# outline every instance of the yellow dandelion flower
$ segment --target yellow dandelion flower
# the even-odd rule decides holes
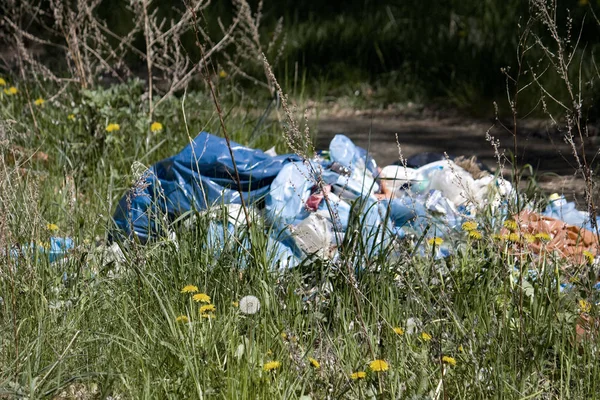
[[[150,127],[150,131],[154,133],[154,132],[158,132],[163,130],[163,125],[159,122],[153,122]]]
[[[67,119],[72,121],[75,120],[75,115],[73,114],[69,114],[67,117]]]
[[[308,359],[311,365],[316,369],[320,369],[320,363],[315,359],[311,357],[308,358]]]
[[[36,99],[34,102],[34,103],[36,106],[40,106],[44,104],[45,102],[45,100],[44,99],[40,97],[41,98]]]
[[[587,301],[583,299],[578,300],[580,311],[584,313],[589,313],[591,310],[591,304]]]
[[[542,241],[546,242],[551,240],[551,237],[548,233],[542,232],[535,234],[535,238],[541,241]]]
[[[404,332],[403,328],[399,327],[394,327],[393,330],[396,334],[401,335],[405,334],[404,333]]]
[[[452,358],[454,357],[447,356],[443,356],[442,358],[442,362],[450,365],[455,366],[457,363],[456,359]]]
[[[111,132],[115,131],[119,131],[120,129],[120,125],[116,123],[111,123],[106,126],[105,130],[110,133]]]
[[[443,243],[443,239],[439,237],[436,237],[428,239],[428,244],[431,245],[439,246]]]
[[[422,340],[427,342],[431,341],[432,337],[431,335],[425,332],[422,332],[421,337]]]
[[[517,243],[521,241],[521,237],[516,233],[510,233],[508,236],[508,241],[512,242]]]
[[[207,319],[213,319],[217,317],[214,314],[210,313],[203,313],[202,312],[201,317]]]
[[[59,229],[59,228],[56,224],[50,223],[46,225],[46,228],[50,231],[58,231]]]
[[[265,363],[263,367],[263,370],[269,372],[267,371],[272,371],[277,369],[281,367],[281,363],[278,361],[270,361],[266,363]]]
[[[226,71],[222,70],[219,73],[219,77],[222,78],[226,78],[228,75]]]
[[[531,234],[524,234],[523,236],[524,240],[528,243],[534,243],[536,240],[535,235]]]
[[[369,367],[372,371],[377,372],[383,372],[388,370],[389,369],[389,365],[386,361],[382,360],[373,360],[369,365]]]
[[[0,86],[2,86],[2,87],[6,86],[7,83],[6,82],[3,78],[0,78]]]
[[[12,86],[10,88],[6,89],[4,89],[4,93],[10,96],[11,95],[16,95],[18,93],[18,89],[16,87]]]
[[[208,305],[204,305],[199,308],[199,312],[203,314],[210,312],[215,312],[216,310],[216,308],[214,304],[206,304]]]
[[[190,284],[191,285],[186,285],[181,291],[181,293],[194,293],[198,292],[198,287]]]
[[[468,221],[462,224],[462,228],[463,230],[468,232],[471,231],[476,230],[478,226],[477,222],[473,221]]]
[[[287,334],[284,332],[281,333],[281,337],[283,340],[287,340],[288,338]]]
[[[239,307],[239,303],[238,301],[234,301],[230,304],[232,304],[232,306],[236,308]]]
[[[594,254],[589,251],[585,250],[587,251],[583,251],[583,255],[586,257],[589,264],[593,264],[594,262],[595,257]]]
[[[512,220],[505,220],[503,224],[504,227],[513,232],[517,230],[518,228],[516,221]]]
[[[357,380],[364,379],[366,376],[366,372],[362,371],[359,371],[352,373],[351,376],[350,376],[352,380]]]
[[[188,317],[184,315],[179,315],[181,316],[176,317],[176,322],[181,323],[189,323],[189,319]]]
[[[471,230],[468,235],[470,239],[478,240],[482,239],[483,236],[481,232],[476,230]]]
[[[462,353],[463,351],[464,353],[464,349],[463,345],[459,345],[458,347],[458,351]]]
[[[210,304],[211,300],[210,296],[204,293],[198,293],[194,295],[193,294],[192,299],[196,302],[198,302]]]

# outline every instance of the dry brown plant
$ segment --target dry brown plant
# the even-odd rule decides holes
[[[235,74],[253,79],[257,84],[267,88],[266,80],[253,77],[244,72],[240,62],[252,59],[248,54],[254,54],[254,63],[261,63],[261,40],[258,30],[261,18],[260,10],[254,18],[248,4],[243,0],[235,0],[236,13],[230,25],[226,26],[219,21],[222,32],[218,38],[211,37],[208,32],[195,22],[196,15],[201,15],[210,4],[210,0],[190,0],[181,3],[177,18],[163,18],[153,0],[129,0],[127,7],[131,17],[131,26],[125,34],[118,34],[110,28],[107,22],[99,17],[99,10],[104,6],[105,0],[49,0],[50,16],[34,0],[10,1],[0,5],[0,23],[4,28],[0,33],[0,42],[5,42],[12,51],[1,53],[0,58],[7,69],[19,69],[23,80],[51,80],[59,85],[57,93],[47,95],[50,99],[63,92],[66,85],[76,84],[85,89],[92,89],[102,81],[113,80],[121,82],[136,76],[142,76],[147,82],[146,98],[148,113],[148,123],[152,121],[156,108],[165,100],[177,92],[182,90],[208,66],[216,55],[222,55]],[[202,49],[200,59],[194,60],[182,43],[182,36],[195,32],[199,32],[197,45]],[[66,70],[48,68],[42,57],[51,53],[63,59]],[[271,49],[283,30],[279,24],[274,36],[274,40],[265,46]],[[143,37],[145,45],[143,49],[136,47],[134,42]],[[226,51],[233,42],[235,55],[229,55]],[[145,64],[145,74],[140,71],[140,64]]]
[[[573,20],[569,15],[566,19],[564,28],[565,34],[561,34],[562,30],[557,17],[557,2],[553,0],[530,0],[530,6],[533,20],[541,24],[545,31],[538,33],[532,30],[530,47],[540,50],[544,56],[542,61],[535,64],[528,62],[527,67],[531,74],[532,83],[538,87],[541,93],[540,101],[545,113],[562,135],[565,142],[570,145],[576,165],[576,174],[582,177],[585,183],[585,199],[591,223],[600,242],[600,235],[599,228],[596,223],[597,208],[594,202],[597,186],[592,165],[600,154],[600,149],[596,150],[593,158],[589,159],[587,146],[590,137],[586,118],[583,112],[584,98],[584,79],[582,71],[582,64],[586,57],[585,48],[580,47],[581,31],[573,33]],[[543,84],[541,78],[551,69],[557,73],[566,95],[561,97],[556,94],[556,89]],[[549,101],[558,106],[561,111],[561,116],[554,115],[548,106]],[[594,79],[600,79],[600,73],[596,72]],[[600,27],[600,21],[596,20]]]

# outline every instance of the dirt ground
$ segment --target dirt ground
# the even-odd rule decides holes
[[[342,133],[351,138],[355,144],[368,149],[380,166],[388,165],[398,160],[400,150],[404,158],[423,152],[447,153],[456,156],[475,156],[495,171],[499,165],[493,145],[485,138],[488,132],[500,144],[499,149],[510,159],[514,146],[512,133],[495,121],[468,118],[448,112],[406,107],[402,109],[367,111],[339,110],[334,109],[319,115],[315,122],[317,129],[316,140],[317,148],[327,148],[329,142],[335,134]],[[517,145],[518,165],[531,165],[539,185],[546,193],[560,193],[579,202],[583,202],[584,184],[583,179],[577,175],[576,163],[571,146],[564,141],[564,136],[545,121],[535,120],[517,123]],[[597,132],[590,129],[590,137],[585,139],[586,155],[589,165],[598,172],[600,166],[600,137]],[[511,176],[512,166],[507,160],[502,171],[507,176]]]

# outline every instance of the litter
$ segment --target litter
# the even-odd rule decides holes
[[[113,241],[136,240],[142,243],[161,237],[168,237],[174,223],[189,214],[226,210],[227,219],[211,218],[209,243],[217,258],[224,243],[245,227],[246,218],[240,205],[242,196],[253,221],[260,221],[268,236],[268,246],[273,255],[274,269],[293,268],[308,256],[335,260],[337,251],[349,236],[374,255],[399,241],[421,239],[420,254],[427,254],[426,239],[459,237],[463,223],[477,218],[485,213],[488,223],[501,224],[508,214],[508,204],[517,194],[510,182],[489,173],[489,168],[473,159],[439,157],[428,155],[410,158],[409,166],[393,165],[380,168],[364,149],[356,146],[345,135],[335,135],[328,150],[320,152],[314,159],[304,160],[295,154],[276,155],[273,149],[265,152],[232,142],[231,146],[240,179],[236,181],[231,157],[224,139],[202,132],[178,154],[155,164],[142,174],[133,187],[120,201],[114,216],[115,227],[110,236]],[[553,232],[552,247],[562,256],[569,257],[584,250],[597,254],[597,238],[582,226],[588,227],[590,222],[587,213],[577,210],[562,197],[552,199],[542,216],[527,210],[518,215],[523,224],[523,233]],[[456,246],[445,244],[436,247],[436,257],[445,257],[456,251]],[[584,245],[572,246],[573,235],[584,234]],[[568,234],[567,242],[559,241],[555,230]],[[571,225],[556,220],[551,217],[559,217]]]
[[[550,217],[561,220],[569,224],[574,225],[592,231],[594,230],[591,220],[587,212],[577,210],[574,202],[567,202],[564,196],[561,196],[555,193],[548,197],[550,201],[543,213],[544,216]],[[600,217],[597,217],[596,226],[600,226]]]
[[[36,253],[47,257],[50,263],[60,260],[66,256],[67,256],[68,252],[74,248],[74,242],[72,238],[66,237],[50,237],[48,241],[44,243],[32,243],[23,245],[15,246],[10,250],[11,257],[17,259],[22,256],[32,256]]]
[[[578,264],[584,264],[588,261],[585,256],[586,252],[595,257],[598,253],[598,238],[590,231],[584,228],[579,227],[554,218],[538,214],[527,210],[523,210],[513,218],[518,224],[517,233],[524,238],[522,246],[526,247],[538,254],[543,250],[550,252],[555,251],[563,257],[568,258]],[[508,229],[504,228],[500,234],[507,235],[510,233]],[[540,234],[546,235],[550,240],[540,240]]]

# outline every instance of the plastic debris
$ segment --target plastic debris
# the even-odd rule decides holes
[[[543,250],[550,252],[555,251],[563,257],[570,259],[578,264],[585,264],[589,261],[585,256],[586,252],[594,257],[599,254],[598,239],[595,234],[588,230],[575,225],[572,225],[560,220],[529,211],[525,210],[513,217],[517,224],[517,228],[515,232],[519,240],[515,241],[517,245],[528,248],[534,252],[539,253]],[[501,232],[502,235],[509,235],[511,230],[504,228]],[[548,240],[541,239],[542,235],[547,236]]]
[[[249,246],[248,240],[241,238],[240,232],[246,229],[247,216],[269,235],[267,243],[274,269],[293,268],[308,256],[335,260],[338,249],[349,240],[373,255],[385,250],[387,256],[395,241],[408,240],[422,245],[416,254],[446,257],[461,247],[453,245],[453,239],[463,236],[462,224],[466,221],[474,221],[484,209],[489,222],[500,225],[508,215],[508,202],[517,195],[510,182],[489,173],[489,168],[473,159],[424,156],[410,158],[408,165],[393,165],[380,169],[364,149],[356,146],[345,135],[335,135],[328,150],[322,151],[313,159],[305,160],[294,154],[276,155],[272,148],[267,153],[232,143],[232,150],[240,179],[237,184],[230,154],[224,139],[202,132],[177,155],[161,161],[141,173],[133,187],[121,200],[114,215],[115,229],[111,235],[111,240],[137,240],[143,243],[160,237],[174,240],[173,225],[188,214],[210,213],[208,248],[218,258],[226,243]],[[587,213],[576,210],[573,204],[559,196],[553,198],[542,216],[527,210],[517,216],[526,224],[522,232],[551,232],[550,248],[567,257],[596,249],[592,246],[593,234],[582,229],[590,224]],[[572,247],[575,234],[580,239],[583,233],[583,241]],[[246,211],[240,206],[240,194],[245,199]],[[183,225],[188,227],[193,221],[191,216]],[[559,233],[567,235],[565,239],[558,239]]]
[[[545,216],[558,219],[572,225],[592,231],[594,230],[589,214],[586,212],[577,210],[574,202],[568,202],[563,195],[561,196],[555,193],[549,197],[549,203],[542,214]],[[596,226],[600,227],[600,217],[597,217]]]

